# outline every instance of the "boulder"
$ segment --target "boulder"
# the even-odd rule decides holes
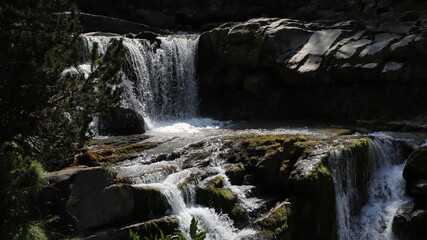
[[[196,190],[196,201],[201,204],[208,206],[213,207],[218,211],[222,211],[226,213],[231,213],[237,202],[237,197],[228,189],[223,187],[223,181],[225,180],[221,177],[216,177],[208,182],[205,187],[198,187]]]
[[[166,213],[171,207],[167,199],[159,189],[146,187],[133,187],[134,199],[135,204],[134,213],[137,217],[137,218],[141,220],[145,220],[166,215]]]
[[[132,109],[120,108],[112,112],[110,112],[108,116],[100,116],[98,123],[98,131],[99,135],[108,136],[119,136],[145,133],[145,123],[143,117],[136,111]]]
[[[293,239],[292,236],[293,231],[294,231],[292,223],[292,218],[291,216],[292,212],[291,207],[291,203],[285,201],[278,204],[264,215],[254,221],[254,224],[259,230],[263,236],[264,239]]]
[[[263,189],[268,192],[272,193],[283,192],[292,168],[298,158],[303,152],[305,148],[303,142],[307,141],[304,136],[292,135],[272,135],[268,136],[264,136],[240,139],[233,148],[228,157],[228,162],[239,162],[244,164],[239,166],[245,170],[243,171],[236,169],[227,171],[229,176],[239,177],[241,183],[242,183],[245,175],[250,173],[254,177],[253,181]],[[240,178],[237,174],[241,171]]]
[[[43,203],[40,207],[43,217],[51,219],[55,219],[55,221],[49,221],[49,225],[62,233],[76,235],[76,234],[87,235],[96,229],[114,225],[119,226],[130,222],[139,221],[146,221],[161,216],[165,216],[170,208],[171,208],[166,198],[159,189],[152,188],[136,187],[126,184],[114,184],[113,174],[111,170],[99,167],[93,167],[89,168],[79,168],[67,169],[52,173],[46,174],[46,178],[49,183],[48,187],[43,190],[38,200]]]
[[[390,20],[332,22],[306,22],[289,19],[271,18],[256,18],[245,22],[227,23],[201,35],[198,50],[199,95],[201,99],[200,108],[202,115],[222,119],[231,120],[301,118],[351,119],[391,118],[395,116],[411,116],[427,111],[420,106],[427,105],[427,71],[424,67],[427,63],[427,41],[424,34],[427,28],[415,22],[398,22]]]
[[[422,201],[412,201],[401,206],[396,213],[393,219],[392,230],[395,235],[401,239],[421,240],[426,239],[427,233],[427,205]]]
[[[424,146],[417,149],[410,155],[408,159],[403,172],[403,176],[406,180],[406,189],[407,193],[413,196],[419,197],[423,197],[427,199],[427,146]]]

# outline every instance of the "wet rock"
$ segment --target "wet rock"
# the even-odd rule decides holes
[[[292,220],[291,213],[292,215],[291,204],[288,202],[283,202],[278,204],[268,212],[259,218],[255,220],[254,224],[259,230],[265,239],[293,239],[292,234],[294,230],[292,224]]]
[[[403,172],[403,176],[406,180],[406,190],[408,194],[419,197],[423,197],[427,199],[426,187],[427,171],[427,146],[425,146],[417,149],[410,155],[408,159]]]
[[[82,153],[78,154],[74,156],[74,165],[77,166],[79,165],[94,166],[104,165],[108,163],[113,163],[134,158],[141,154],[145,150],[156,147],[162,143],[158,142],[140,142],[127,145],[120,145],[116,146],[109,144],[103,144],[101,140],[100,142],[96,143],[100,145],[93,146],[94,149],[90,149]]]
[[[103,116],[99,117],[98,128],[98,134],[105,136],[119,136],[145,133],[145,123],[143,117],[139,113],[132,109],[120,108],[113,112],[112,112],[107,116]]]
[[[231,213],[237,202],[237,197],[228,189],[224,187],[223,183],[224,179],[222,177],[218,177],[211,180],[207,183],[206,187],[200,187],[196,189],[196,201],[201,204],[208,206],[213,207],[218,211],[222,211],[226,213]]]
[[[234,185],[243,185],[245,174],[246,176],[246,172],[244,164],[240,163],[226,170],[226,174],[229,179],[230,183]]]
[[[112,239],[119,240],[130,240],[130,230],[141,237],[153,238],[155,236],[160,236],[160,230],[166,235],[171,234],[178,230],[179,224],[178,220],[174,217],[163,217],[161,218],[152,220],[140,223],[133,224],[128,226],[117,228],[113,228],[102,230],[92,234],[84,239],[95,240],[108,240]]]
[[[304,147],[302,143],[306,141],[305,136],[289,135],[273,135],[269,136],[265,136],[241,139],[231,152],[229,157],[234,158],[236,162],[240,162],[243,163],[247,173],[251,173],[254,178],[253,180],[255,184],[259,185],[268,192],[279,192],[284,190],[287,181],[293,165],[304,150]],[[238,171],[242,173],[240,177],[246,176],[242,171]]]
[[[424,226],[427,226],[427,206],[425,202],[419,201],[414,201],[405,204],[401,206],[395,215],[393,219],[393,223],[392,228],[394,234],[401,239],[406,239],[421,240],[426,239],[427,233],[427,228]]]
[[[168,201],[159,189],[154,188],[140,187],[133,187],[135,204],[134,213],[138,218],[142,220],[151,219],[157,217],[164,216],[171,207]]]

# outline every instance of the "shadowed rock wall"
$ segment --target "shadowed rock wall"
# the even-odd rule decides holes
[[[203,115],[223,119],[319,118],[334,119],[363,119],[407,117],[425,112],[427,104],[427,67],[427,42],[425,38],[427,23],[423,17],[414,22],[393,20],[371,21],[350,21],[337,23],[305,22],[287,19],[261,18],[239,23],[228,23],[202,35],[199,44],[199,89],[201,101],[201,111]]]

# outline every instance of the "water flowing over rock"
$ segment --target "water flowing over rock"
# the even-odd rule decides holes
[[[329,164],[333,177],[336,196],[337,220],[337,231],[338,239],[342,240],[369,239],[393,239],[392,224],[394,215],[399,207],[409,199],[404,194],[404,183],[401,174],[404,165],[402,160],[406,159],[401,147],[399,147],[399,142],[389,138],[384,139],[378,137],[373,140],[369,139],[347,146],[340,150],[336,150],[332,152],[329,158]]]
[[[148,128],[161,121],[192,118],[197,116],[198,99],[197,84],[195,77],[195,58],[197,51],[198,36],[187,35],[183,36],[170,36],[150,38],[150,40],[142,39],[123,38],[123,43],[127,51],[126,55],[125,66],[122,73],[124,93],[122,106],[128,108],[135,110],[144,117]],[[100,34],[87,34],[83,36],[86,56],[91,52],[95,42],[98,46],[98,50],[101,56],[106,52],[112,40],[122,38],[119,36],[107,36]],[[81,65],[81,70],[90,71],[90,65],[86,63]]]

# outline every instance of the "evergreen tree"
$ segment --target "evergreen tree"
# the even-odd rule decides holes
[[[36,153],[35,157],[49,169],[61,167],[61,161],[81,147],[90,136],[88,132],[90,123],[96,114],[101,114],[116,106],[120,100],[121,90],[115,87],[120,82],[120,78],[117,74],[121,67],[124,50],[122,45],[118,40],[109,50],[101,61],[93,61],[93,73],[86,79],[81,73],[75,74],[62,74],[64,69],[72,67],[76,68],[81,58],[82,43],[80,37],[81,27],[78,20],[78,13],[76,7],[64,0],[2,0],[0,4],[0,137],[0,143],[12,140],[25,147],[26,153]]]

